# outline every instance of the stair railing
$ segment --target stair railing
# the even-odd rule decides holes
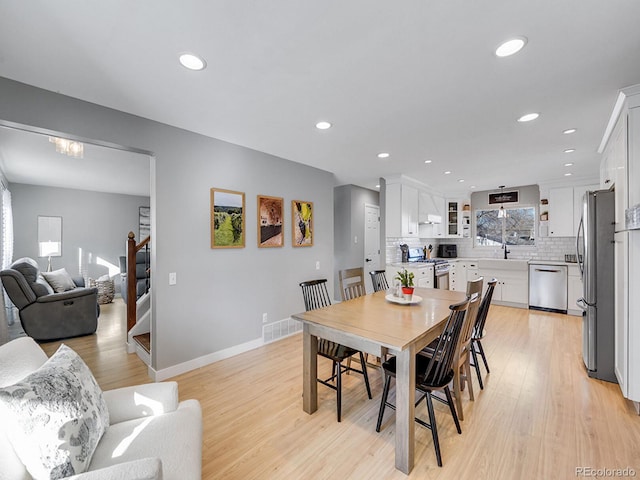
[[[131,330],[136,323],[137,319],[136,309],[137,303],[136,257],[138,252],[144,248],[147,253],[149,249],[150,236],[147,237],[138,244],[136,244],[134,232],[129,232],[127,243],[127,308],[126,312],[127,318],[127,333]],[[149,259],[148,253],[145,257],[146,286],[145,292],[148,292],[150,286]]]

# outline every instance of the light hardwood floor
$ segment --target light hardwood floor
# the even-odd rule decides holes
[[[587,378],[581,359],[581,318],[492,305],[489,315],[485,348],[492,373],[485,377],[485,389],[481,392],[474,376],[475,403],[463,395],[465,418],[462,435],[458,435],[445,405],[435,404],[444,467],[437,467],[430,431],[416,425],[416,465],[409,479],[576,479],[576,467],[607,468],[632,468],[640,476],[640,421],[631,404],[622,397],[617,385]],[[382,389],[379,369],[370,371],[374,399],[368,401],[361,375],[348,375],[344,380],[342,423],[335,421],[335,392],[319,385],[319,410],[311,416],[302,411],[302,335],[297,335],[177,377],[181,399],[196,398],[202,403],[204,419],[203,472],[204,479],[402,479],[407,477],[394,468],[394,411],[387,409],[380,434],[374,432]],[[118,298],[114,304],[103,306],[97,335],[64,341],[85,359],[103,389],[149,382],[144,364],[134,355],[127,355],[124,346],[124,306]],[[52,354],[61,342],[42,344],[47,354]],[[320,371],[328,374],[329,364],[320,359]],[[416,411],[426,419],[426,408],[423,402]]]

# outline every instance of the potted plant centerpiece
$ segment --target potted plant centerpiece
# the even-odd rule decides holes
[[[412,297],[414,289],[414,272],[409,272],[405,269],[402,270],[398,272],[395,279],[400,281],[400,282],[405,300],[410,301]]]

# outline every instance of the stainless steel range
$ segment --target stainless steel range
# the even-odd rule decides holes
[[[408,259],[409,263],[428,263],[434,265],[434,288],[449,290],[449,272],[450,266],[447,260],[439,258],[433,259],[426,259],[424,256],[424,252],[422,248],[409,248],[408,255]]]

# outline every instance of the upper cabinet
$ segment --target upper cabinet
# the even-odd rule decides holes
[[[386,206],[385,210],[386,232],[386,237],[419,237],[418,226],[418,189],[412,186],[399,183],[386,184]]]
[[[549,196],[548,213],[549,217],[548,226],[548,235],[556,237],[573,237],[577,235],[578,227],[581,217],[583,196],[586,191],[599,189],[599,185],[582,185],[584,186],[553,188],[549,189]]]

